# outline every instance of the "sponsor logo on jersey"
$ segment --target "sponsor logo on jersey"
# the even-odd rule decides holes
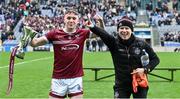
[[[61,46],[61,50],[65,51],[66,50],[75,50],[79,49],[79,45],[77,44],[69,44],[67,45],[66,45],[62,47]]]

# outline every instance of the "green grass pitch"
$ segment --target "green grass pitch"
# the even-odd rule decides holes
[[[50,90],[50,84],[53,66],[53,53],[51,52],[30,52],[26,53],[25,59],[21,60],[16,58],[15,64],[14,79],[14,85],[12,90],[9,96],[6,95],[6,91],[8,84],[8,68],[10,53],[1,52],[0,55],[0,98],[48,98],[49,88]],[[83,78],[84,82],[83,81],[84,89],[84,98],[113,98],[113,91],[114,77],[107,78],[99,81],[94,81],[94,72],[90,70],[84,70],[85,74]],[[149,86],[150,86],[148,94],[148,98],[180,98],[180,71],[176,71],[174,77],[175,81],[171,82],[168,82],[162,79],[154,77],[149,75],[149,81],[150,79]],[[95,52],[91,53],[89,52],[85,52],[83,61],[84,67],[113,67],[111,56],[109,52]],[[157,67],[180,67],[180,53],[171,53],[166,52],[162,53],[157,53],[160,58],[160,63]],[[154,71],[152,72],[163,76],[171,77],[170,76],[170,72],[166,71]],[[102,76],[114,73],[113,69],[108,71],[100,71],[98,76]]]

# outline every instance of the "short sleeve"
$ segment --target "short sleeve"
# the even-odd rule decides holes
[[[49,42],[50,41],[51,42],[53,40],[55,32],[53,29],[52,31],[51,31],[46,34],[45,35]]]
[[[89,38],[90,36],[90,30],[85,30],[86,36],[86,38]]]

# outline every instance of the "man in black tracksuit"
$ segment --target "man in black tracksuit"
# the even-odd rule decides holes
[[[134,36],[134,34],[132,34],[133,30],[133,26],[132,21],[126,18],[122,18],[119,23],[117,27],[117,32],[118,30],[117,37],[115,37],[111,35],[104,30],[93,25],[91,22],[87,24],[87,28],[88,26],[92,32],[99,36],[108,47],[110,51],[113,61],[115,72],[115,78],[114,93],[114,97],[117,98],[130,98],[131,94],[132,94],[134,98],[147,98],[148,87],[144,88],[140,87],[138,87],[138,92],[136,93],[133,92],[132,83],[132,73],[134,69],[136,73],[144,73],[151,72],[159,63],[159,59],[158,57],[151,47],[143,40]],[[141,58],[143,51],[144,50],[148,53],[149,57],[149,64],[144,67],[143,67],[141,62]]]

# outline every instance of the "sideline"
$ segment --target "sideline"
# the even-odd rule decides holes
[[[29,63],[37,61],[50,59],[54,57],[45,57],[47,58],[33,59],[35,60],[26,61],[14,64],[14,66],[20,65],[23,64]],[[0,67],[0,69],[9,67],[9,65],[4,66]]]

